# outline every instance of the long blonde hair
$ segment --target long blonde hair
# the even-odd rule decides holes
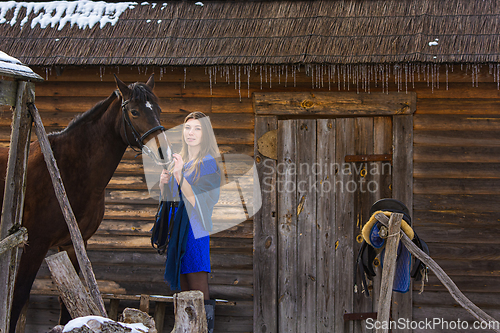
[[[209,119],[203,112],[196,111],[187,115],[184,121],[184,127],[188,120],[195,119],[200,120],[202,135],[200,144],[201,146],[198,155],[194,158],[192,163],[186,171],[187,175],[195,171],[195,182],[198,180],[200,172],[201,165],[203,162],[203,158],[209,154],[217,161],[218,157],[220,156],[215,138],[213,134],[213,130]],[[184,129],[183,127],[182,138],[182,148],[180,154],[185,162],[189,160],[188,147],[184,137]]]

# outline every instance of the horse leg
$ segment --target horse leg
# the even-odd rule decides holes
[[[37,243],[34,241],[30,241],[29,245],[25,246],[24,251],[21,256],[17,275],[14,290],[9,332],[11,333],[15,333],[17,322],[24,306],[29,298],[31,288],[41,265],[48,250],[49,244]]]
[[[62,246],[58,247],[59,252],[64,251],[66,251],[70,260],[74,267],[77,274],[81,273],[80,272],[80,268],[75,251],[73,245],[68,245],[70,246]],[[68,323],[72,318],[68,310],[61,297],[59,297],[60,309],[59,323],[60,325],[64,325]],[[85,248],[87,244],[85,241]]]

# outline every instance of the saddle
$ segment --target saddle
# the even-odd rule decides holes
[[[371,280],[376,276],[374,266],[374,262],[380,254],[382,265],[385,251],[385,237],[381,236],[382,224],[374,218],[379,211],[389,216],[392,212],[403,213],[403,219],[401,228],[413,242],[417,246],[428,255],[429,251],[427,244],[421,239],[418,236],[412,228],[411,220],[408,208],[400,201],[393,199],[381,199],[373,204],[369,213],[371,217],[362,229],[363,241],[357,257],[354,272],[354,291],[358,293],[357,274],[361,274],[361,288],[366,297],[370,296],[366,279]],[[396,265],[396,273],[393,290],[399,292],[406,293],[409,289],[411,278],[422,283],[421,291],[423,291],[424,280],[427,276],[428,268],[416,257],[411,267],[411,255],[404,245],[399,243],[398,254]]]

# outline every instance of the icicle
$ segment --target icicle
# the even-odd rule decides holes
[[[343,85],[343,89],[346,90],[346,65],[344,64],[340,67],[342,67]]]
[[[446,79],[446,89],[448,92],[449,88],[449,79],[448,64],[445,65]]]
[[[262,90],[262,65],[260,65],[260,90]]]
[[[272,71],[274,67],[275,66],[270,66],[269,71],[269,88],[272,88]]]
[[[250,98],[250,83],[251,69],[249,65],[247,68],[247,97]]]
[[[500,64],[498,64],[496,65],[496,69],[497,85],[497,90],[500,90]]]
[[[187,73],[187,69],[188,68],[184,67],[184,80],[183,87],[185,90],[186,86],[186,81]]]
[[[210,91],[210,95],[213,95],[212,78],[212,71],[213,70],[209,69],[209,79]]]
[[[241,66],[238,66],[238,90],[240,101],[241,103]]]
[[[386,71],[385,69],[386,79],[386,93],[389,94],[389,65],[386,65]]]
[[[288,65],[285,65],[285,87],[287,87],[288,79]]]
[[[45,80],[47,81],[48,80],[49,72],[49,68],[46,67],[45,70],[46,77]]]

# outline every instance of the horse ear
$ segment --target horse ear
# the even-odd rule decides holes
[[[121,93],[123,101],[129,98],[130,94],[130,90],[125,83],[124,83],[114,74],[116,84]]]
[[[146,81],[146,85],[150,87],[152,91],[152,88],[153,90],[155,84],[154,79],[154,74],[152,74],[149,78],[147,82]]]

